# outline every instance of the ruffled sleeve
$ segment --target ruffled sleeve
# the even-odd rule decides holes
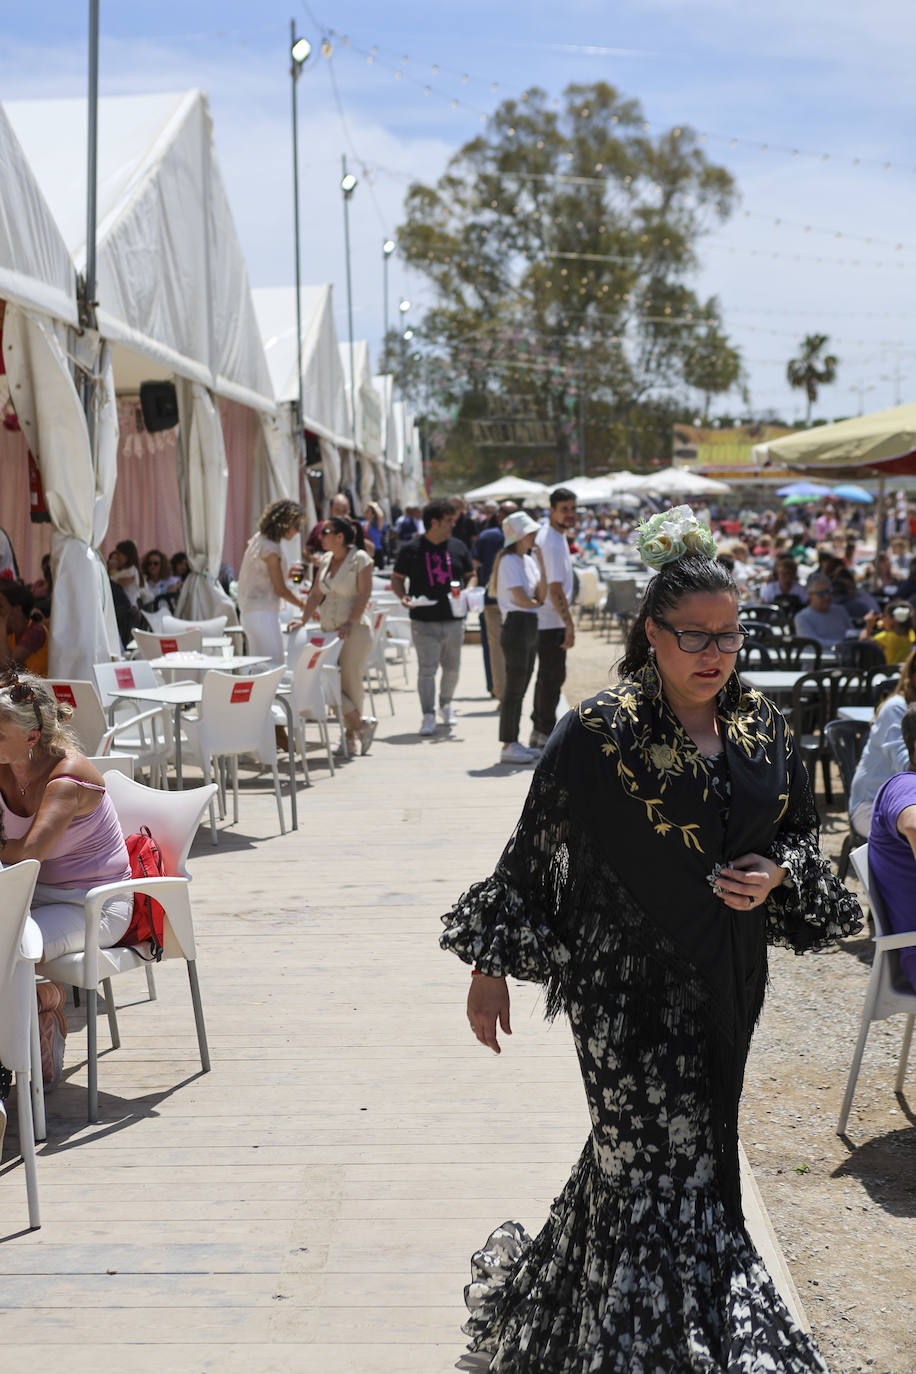
[[[862,914],[858,901],[838,879],[820,853],[818,841],[819,822],[806,769],[789,734],[787,740],[787,775],[789,794],[786,812],[780,830],[765,855],[787,870],[783,883],[771,892],[766,902],[767,938],[771,945],[792,949],[799,954],[824,947],[838,940],[854,935],[862,928]]]
[[[569,865],[567,845],[569,818],[567,794],[542,764],[535,774],[521,818],[490,878],[473,885],[442,918],[445,930],[439,941],[442,947],[490,976],[509,976],[545,984],[560,975],[570,959],[568,948],[558,934],[559,913]]]

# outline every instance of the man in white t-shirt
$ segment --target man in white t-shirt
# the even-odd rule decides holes
[[[541,550],[547,577],[547,599],[538,610],[538,671],[534,691],[533,726],[528,745],[533,748],[543,748],[555,724],[558,702],[566,674],[566,653],[574,644],[574,629],[571,607],[573,588],[572,562],[567,534],[576,524],[576,497],[573,491],[560,486],[551,493],[549,519],[535,539]]]

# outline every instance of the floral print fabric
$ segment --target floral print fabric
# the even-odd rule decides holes
[[[571,818],[568,794],[542,765],[533,780],[523,815],[492,877],[471,887],[446,917],[442,945],[489,974],[514,976],[547,985],[549,1011],[564,1010],[571,1021],[593,1127],[579,1162],[540,1234],[532,1240],[517,1221],[504,1223],[473,1258],[468,1300],[471,1349],[488,1355],[492,1374],[820,1374],[827,1370],[811,1339],[797,1328],[751,1244],[725,1204],[711,1116],[716,1035],[707,987],[615,874],[607,845]],[[803,787],[790,805],[770,855],[790,874],[767,902],[767,938],[801,952],[858,929],[858,905],[835,881],[817,853],[816,814]],[[707,761],[702,780],[723,812],[729,809],[729,775],[725,757]]]
[[[471,1348],[491,1355],[491,1374],[762,1374],[825,1374],[826,1366],[811,1341],[795,1325],[746,1234],[727,1216],[718,1193],[708,1108],[709,1090],[705,1027],[689,993],[648,956],[632,949],[619,933],[612,933],[568,1007],[594,1131],[562,1194],[553,1203],[546,1226],[533,1241],[516,1222],[504,1223],[472,1259],[473,1282],[466,1291]]]

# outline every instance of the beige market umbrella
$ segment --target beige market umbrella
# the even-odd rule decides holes
[[[759,465],[786,466],[807,471],[842,470],[846,476],[852,468],[875,469],[878,473],[905,475],[916,473],[916,403],[909,403],[863,416],[786,435],[752,448],[752,458]]]

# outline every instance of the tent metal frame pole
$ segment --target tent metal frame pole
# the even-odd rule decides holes
[[[306,474],[304,430],[304,410],[302,368],[301,270],[300,253],[300,202],[298,169],[297,96],[297,84],[301,65],[292,57],[290,70],[292,90],[292,142],[295,276],[296,308],[297,377],[298,384],[297,401],[297,460],[299,479],[299,500],[304,505]],[[296,40],[296,21],[290,19],[290,42],[291,52]]]
[[[82,308],[80,312],[80,323],[82,328],[96,329],[97,245],[97,178],[99,33],[99,0],[89,0],[88,51],[87,184],[86,203],[86,250]],[[95,383],[91,377],[81,373],[78,383],[86,419],[92,465],[97,464],[97,439]]]
[[[350,403],[351,435],[353,444],[354,456],[356,451],[355,414],[355,374],[351,269],[350,234],[349,229],[349,201],[352,191],[344,191],[343,195],[347,296],[349,357],[350,365]],[[347,174],[346,156],[342,154],[342,179],[346,178]]]
[[[89,0],[88,69],[88,135],[87,158],[86,249],[85,284],[86,302],[89,311],[94,312],[96,285],[97,180],[98,98],[99,30],[99,0]]]

